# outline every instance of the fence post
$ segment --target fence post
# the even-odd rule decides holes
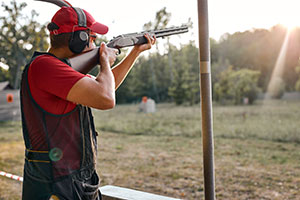
[[[199,47],[200,69],[200,78],[201,100],[201,107],[202,125],[203,159],[204,180],[204,184],[205,200],[215,200],[215,186],[214,163],[214,149],[213,134],[212,111],[212,100],[211,77],[210,54],[210,46],[208,24],[208,7],[207,0],[198,0],[198,15],[199,37]]]

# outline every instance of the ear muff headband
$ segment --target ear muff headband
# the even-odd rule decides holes
[[[82,52],[89,42],[89,38],[88,33],[87,33],[84,31],[74,31],[76,32],[72,32],[72,35],[70,39],[69,46],[69,47],[72,52],[77,54]],[[87,27],[86,16],[83,10],[79,8],[73,7],[73,8],[77,15],[78,19],[78,25],[76,26],[83,27]]]
[[[77,14],[78,20],[78,26],[82,27],[86,27],[87,25],[86,20],[86,16],[83,10],[79,8],[75,7],[73,7],[73,8]]]

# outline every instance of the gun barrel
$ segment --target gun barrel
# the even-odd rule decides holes
[[[178,30],[163,32],[155,33],[155,35],[157,38],[162,37],[168,36],[172,35],[185,33],[188,32],[188,29],[181,29],[183,30]]]
[[[150,32],[155,34],[164,33],[170,32],[181,31],[188,31],[188,27],[185,25],[183,26],[177,27],[173,27],[164,29],[160,29],[151,31],[144,31],[146,32]]]
[[[122,38],[134,36],[135,37],[143,36],[146,32],[147,33],[153,34],[157,36],[158,35],[170,33],[167,35],[178,34],[188,32],[188,26],[184,25],[179,27],[174,27],[162,29],[154,30],[149,30],[140,32],[125,34],[120,35],[114,38]],[[177,32],[179,33],[176,33]]]

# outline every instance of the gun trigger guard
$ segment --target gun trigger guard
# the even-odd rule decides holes
[[[122,50],[118,49],[118,53],[115,55],[120,55],[121,53],[121,51]]]

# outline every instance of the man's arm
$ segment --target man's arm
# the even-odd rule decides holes
[[[115,105],[115,91],[120,85],[126,77],[140,53],[151,48],[151,46],[155,43],[156,39],[152,38],[148,35],[145,35],[149,43],[140,45],[136,45],[125,59],[111,70],[111,66],[115,61],[116,57],[117,49],[108,48],[104,43],[102,43],[99,52],[100,56],[100,60],[101,70],[95,79],[87,77],[80,79],[70,90],[67,96],[67,100],[94,108],[104,110],[113,108]]]
[[[112,71],[114,75],[115,81],[115,89],[117,89],[121,84],[124,80],[128,74],[137,58],[140,54],[142,52],[146,50],[149,50],[156,41],[156,38],[154,37],[150,37],[149,33],[144,36],[147,38],[148,42],[147,44],[138,45],[134,46],[134,47],[127,57],[123,59],[120,63],[113,68]]]
[[[115,105],[115,79],[113,74],[111,70],[111,65],[115,62],[116,56],[116,52],[117,50],[106,47],[104,43],[102,43],[99,53],[100,55],[100,60],[101,70],[95,79],[87,77],[82,78],[76,83],[74,85],[70,90],[67,96],[67,100],[76,103],[88,106],[93,108],[100,109],[104,110],[113,108]]]

